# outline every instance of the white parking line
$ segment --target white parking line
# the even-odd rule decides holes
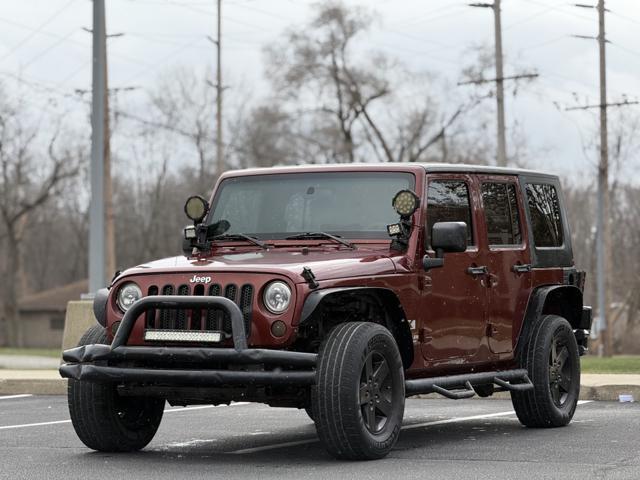
[[[173,408],[165,409],[163,413],[177,413],[187,411],[197,410],[220,407],[228,407],[246,405],[250,402],[238,402],[227,405],[220,405],[216,406],[210,405],[187,407]],[[62,424],[71,423],[70,419],[64,420],[55,421],[24,424],[4,426],[0,426],[0,430],[16,429],[23,428],[42,426]]]
[[[20,394],[16,395],[12,395],[0,396],[0,400],[12,399],[29,397],[34,396],[31,394]]]
[[[4,426],[0,426],[0,430],[3,430],[14,429],[31,427],[42,426],[60,424],[69,423],[72,421],[70,420],[62,420],[58,421],[45,422],[26,424],[14,425]]]
[[[402,430],[406,430],[425,427],[454,423],[505,416],[515,415],[515,411],[511,410],[502,412],[464,417],[456,417],[448,419],[426,422],[402,426]],[[317,437],[303,440],[291,442],[286,442],[244,449],[236,450],[228,453],[235,454],[246,454],[299,445],[314,443],[320,441]],[[583,401],[579,401],[577,405],[580,405],[593,402],[590,400]]]

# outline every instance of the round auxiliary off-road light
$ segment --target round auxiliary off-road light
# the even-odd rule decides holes
[[[418,208],[420,203],[420,199],[415,193],[410,190],[400,190],[394,197],[392,201],[392,205],[395,210],[399,215],[403,217],[407,217],[413,214]]]
[[[185,203],[184,210],[187,217],[195,222],[200,222],[206,215],[208,211],[209,207],[208,202],[198,195],[189,197]]]
[[[274,337],[281,337],[285,335],[286,331],[286,325],[283,321],[279,320],[276,320],[271,326],[271,333],[272,333]]]

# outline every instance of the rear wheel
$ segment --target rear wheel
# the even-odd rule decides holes
[[[107,383],[95,383],[68,379],[68,401],[71,420],[78,437],[88,447],[95,450],[109,452],[122,452],[139,450],[146,446],[154,437],[162,418],[164,406],[164,399],[141,397],[123,397],[118,394],[115,384]],[[106,331],[99,325],[94,325],[81,338],[79,345],[98,344],[108,344]]]
[[[521,392],[512,392],[512,402],[518,418],[523,425],[530,427],[557,427],[567,425],[574,415],[579,395],[580,385],[580,363],[577,343],[571,327],[566,319],[553,315],[546,315],[538,322],[526,346],[521,353],[521,367],[526,368],[534,386],[533,390]]]
[[[381,458],[387,455],[396,443],[401,427],[404,410],[404,375],[402,361],[394,338],[387,329],[377,324],[360,322],[351,322],[339,325],[330,333],[320,351],[316,385],[312,397],[312,410],[318,434],[328,451],[337,458],[360,460]]]

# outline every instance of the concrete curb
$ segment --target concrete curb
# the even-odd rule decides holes
[[[65,395],[67,391],[67,380],[62,378],[2,378],[2,370],[0,370],[0,395],[32,394],[33,395]],[[619,401],[619,394],[630,394],[634,396],[635,401],[640,401],[640,385],[581,385],[580,400],[613,401]],[[499,392],[488,398],[493,399],[510,399],[509,393],[505,392]],[[431,394],[427,395],[418,395],[413,398],[440,399],[444,398],[437,394]]]
[[[67,380],[62,378],[56,379],[48,379],[43,378],[39,379],[0,379],[0,395],[17,395],[21,394],[44,395],[65,395],[67,392]]]

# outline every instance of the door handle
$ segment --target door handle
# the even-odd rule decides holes
[[[489,273],[488,267],[486,266],[477,266],[475,267],[468,267],[467,269],[467,273],[473,276],[486,275]]]
[[[516,264],[512,266],[512,271],[519,274],[531,272],[532,267],[531,264]]]

